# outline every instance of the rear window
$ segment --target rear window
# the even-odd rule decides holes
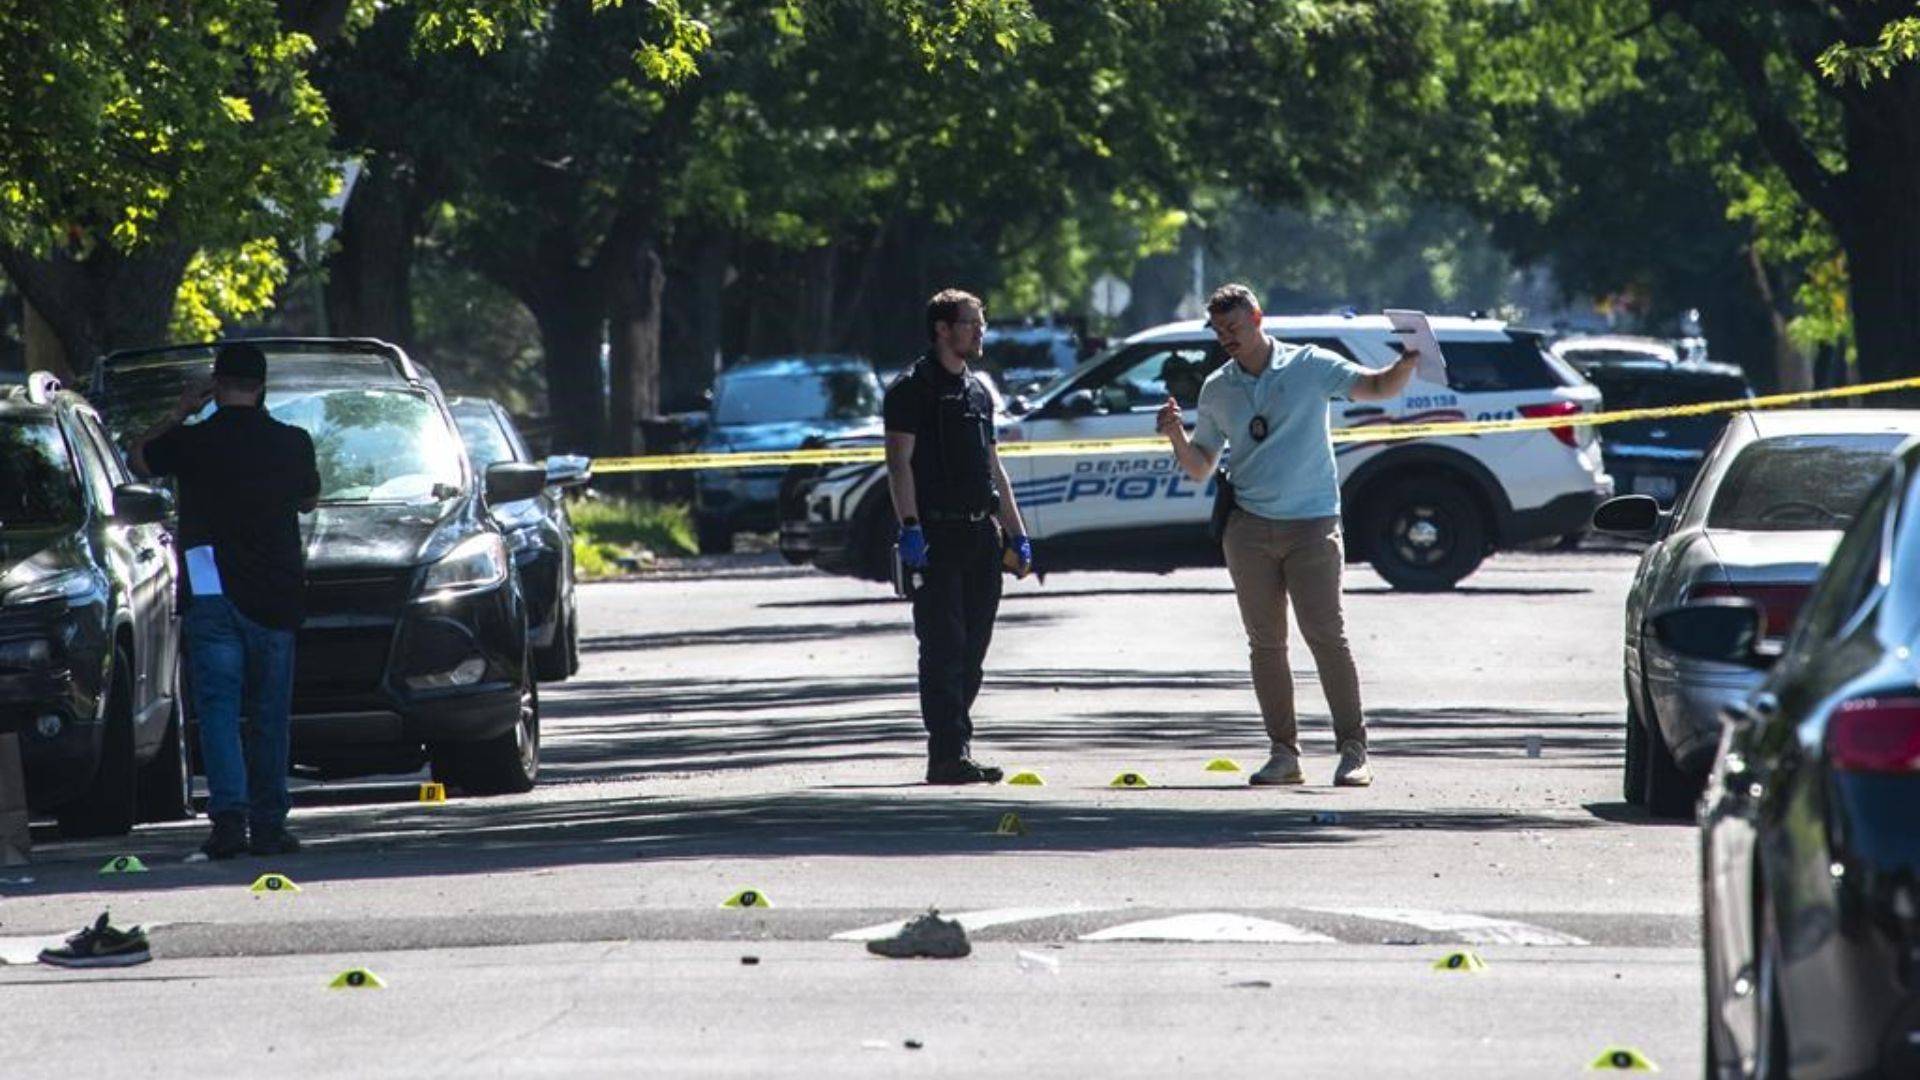
[[[1534,337],[1517,337],[1499,341],[1441,341],[1448,374],[1449,387],[1460,392],[1495,392],[1545,390],[1569,385],[1569,381],[1557,372]]]
[[[1905,436],[1896,432],[1775,437],[1752,443],[1733,461],[1714,495],[1707,521],[1707,527],[1751,531],[1842,530],[1850,523]]]
[[[1610,373],[1603,369],[1594,373],[1590,379],[1602,390],[1607,410],[1616,411],[1743,399],[1750,396],[1749,386],[1738,377],[1703,377],[1678,379],[1634,373]]]

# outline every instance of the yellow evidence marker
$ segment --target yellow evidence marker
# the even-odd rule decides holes
[[[1044,786],[1046,781],[1038,774],[1027,770],[1014,775],[1005,782],[1010,785],[1025,786]]]
[[[1472,950],[1461,950],[1449,954],[1432,964],[1432,970],[1453,973],[1477,973],[1486,970],[1486,963]]]
[[[437,782],[424,782],[419,785],[418,801],[424,803],[443,803],[447,801],[446,791],[444,784]]]
[[[1654,1072],[1660,1071],[1657,1065],[1635,1049],[1624,1047],[1608,1047],[1587,1067],[1591,1071],[1621,1071]]]
[[[110,860],[100,868],[99,874],[103,875],[125,873],[140,873],[149,872],[147,868],[139,857],[134,855],[121,855]]]
[[[1116,788],[1147,788],[1152,786],[1143,774],[1136,772],[1123,772],[1116,776],[1109,786]]]
[[[1212,760],[1206,765],[1205,770],[1211,772],[1239,772],[1243,771],[1241,766],[1233,760],[1228,758],[1217,758]]]
[[[1028,830],[1024,823],[1017,813],[1007,812],[1001,816],[993,835],[1006,836],[1028,836]]]
[[[276,872],[270,872],[260,876],[250,888],[253,893],[297,893],[303,890],[289,878]]]
[[[341,973],[329,984],[329,989],[379,989],[387,987],[385,981],[367,968],[355,968]]]
[[[770,908],[772,905],[764,893],[753,889],[746,889],[737,893],[723,902],[722,907],[733,908]]]

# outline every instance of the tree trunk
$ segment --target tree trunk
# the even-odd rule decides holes
[[[31,303],[23,303],[23,327],[24,369],[29,372],[46,371],[53,373],[64,384],[72,384],[77,377],[55,330]]]
[[[630,455],[642,449],[638,421],[659,413],[662,292],[665,280],[660,258],[650,237],[607,251],[610,366],[610,421],[606,452],[612,455]]]
[[[1810,362],[1791,344],[1767,269],[1750,243],[1735,250],[1721,268],[1711,273],[1699,295],[1701,328],[1710,345],[1712,359],[1741,366],[1752,386],[1763,393],[1809,389],[1812,384]]]
[[[607,311],[596,271],[568,265],[529,275],[543,281],[543,288],[519,294],[535,318],[540,331],[548,391],[548,405],[554,425],[553,451],[597,455],[603,453],[606,425],[602,356]]]
[[[801,302],[799,325],[796,329],[796,350],[805,353],[821,353],[830,350],[835,337],[834,317],[838,279],[839,246],[828,244],[801,253],[793,260],[798,277],[797,287]]]
[[[10,246],[0,245],[0,262],[28,305],[38,313],[59,343],[63,358],[75,377],[85,378],[97,356],[116,349],[166,344],[173,307],[192,250],[178,245],[153,245],[128,255],[103,246],[83,261],[59,254],[40,259]]]
[[[1850,139],[1849,178],[1856,199],[1858,228],[1842,234],[1847,256],[1850,294],[1861,381],[1870,382],[1920,375],[1920,119],[1906,118],[1907,139],[1878,142],[1868,138]],[[1920,406],[1920,394],[1909,392],[1863,400],[1865,404]],[[1920,85],[1920,73],[1908,73],[1907,83]],[[1920,108],[1920,94],[1911,94],[1915,108]]]
[[[325,288],[328,330],[335,335],[377,337],[411,350],[414,339],[411,282],[418,216],[415,211],[416,183],[408,171],[390,155],[370,158],[348,201],[336,236],[340,247],[327,260],[328,273]]]
[[[675,244],[671,272],[665,275],[659,408],[663,413],[698,410],[704,405],[702,394],[710,387],[723,355],[723,298],[729,266],[729,242],[723,233],[703,230]]]

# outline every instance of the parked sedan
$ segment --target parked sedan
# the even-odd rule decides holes
[[[1700,806],[1702,853],[1708,1076],[1827,1079],[1920,1076],[1920,830],[1915,824],[1920,795],[1920,513],[1920,441],[1904,448],[1862,504],[1782,651],[1767,649],[1765,606],[1736,598],[1693,604],[1654,617],[1653,632],[1667,649],[1701,662],[1769,670],[1759,690],[1730,710]]]
[[[1727,422],[1727,412],[1613,423],[1603,428],[1602,458],[1620,493],[1647,494],[1668,507],[1684,491]],[[1708,363],[1668,363],[1651,360],[1622,360],[1583,368],[1587,377],[1602,391],[1606,412],[1659,408],[1752,398],[1752,391],[1742,372],[1734,366]]]
[[[548,488],[534,497],[489,506],[490,516],[505,536],[526,593],[529,628],[537,676],[542,681],[562,681],[578,671],[579,645],[572,525],[562,490],[586,484],[590,478],[590,460],[577,455],[555,455],[537,463],[503,405],[490,399],[454,397],[447,403],[476,470],[483,474],[493,465],[505,462],[538,464],[547,472]]]
[[[1895,448],[1920,429],[1920,412],[1900,410],[1799,410],[1735,414],[1686,493],[1669,512],[1645,495],[1619,496],[1596,509],[1593,525],[1603,531],[1650,540],[1627,599],[1625,625],[1626,752],[1623,773],[1623,794],[1659,817],[1689,814],[1719,738],[1721,707],[1744,698],[1760,680],[1753,669],[1681,656],[1652,638],[1647,626],[1652,614],[1685,602],[1714,597],[1740,597],[1760,605],[1766,616],[1766,636],[1777,641],[1789,630],[1815,578]]]

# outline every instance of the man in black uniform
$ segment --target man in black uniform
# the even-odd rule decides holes
[[[294,853],[301,845],[287,830],[289,738],[295,632],[303,619],[305,581],[298,513],[314,509],[321,487],[312,440],[304,430],[273,419],[262,406],[267,365],[260,349],[243,343],[222,345],[216,354],[212,382],[187,389],[177,406],[136,441],[129,460],[141,476],[177,476],[180,550],[187,598],[184,631],[202,755],[209,784],[212,831],[202,849],[210,859]],[[212,399],[218,410],[198,425],[183,425]],[[240,727],[241,716],[249,718],[244,740]]]
[[[972,705],[978,693],[1000,597],[1002,562],[1022,578],[1032,567],[1032,552],[1007,475],[998,457],[991,395],[967,364],[980,358],[985,322],[981,300],[958,289],[938,292],[927,304],[926,321],[932,348],[901,375],[887,391],[883,408],[889,486],[900,527],[899,544],[901,563],[919,583],[911,590],[919,649],[918,680],[923,720],[928,732],[928,784],[998,783],[1003,771],[971,760]]]

